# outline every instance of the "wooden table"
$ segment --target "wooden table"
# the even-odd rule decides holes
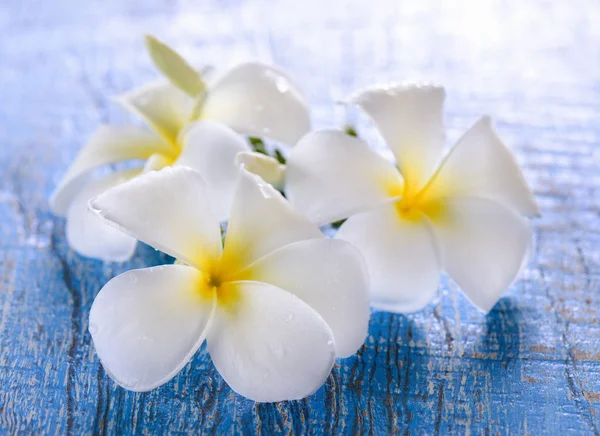
[[[131,0],[79,1],[3,0],[0,9],[0,434],[182,433],[349,433],[600,434],[600,4],[595,0],[568,1],[500,0],[485,2],[398,1],[356,2],[306,0],[276,2]],[[98,123],[124,123],[133,121],[110,101],[110,97],[157,77],[142,46],[145,31],[163,38],[199,64],[227,65],[240,60],[258,58],[281,65],[301,84],[312,104],[315,127],[340,126],[349,121],[356,123],[362,136],[378,141],[363,118],[331,102],[374,81],[426,79],[446,85],[448,140],[450,144],[481,114],[492,114],[501,136],[516,151],[544,215],[535,221],[536,251],[525,273],[487,317],[477,313],[449,280],[443,280],[439,300],[419,313],[405,316],[374,312],[367,342],[356,356],[339,362],[323,388],[305,401],[259,405],[234,395],[214,369],[204,347],[174,380],[147,394],[134,394],[117,387],[100,367],[87,329],[88,313],[95,294],[109,278],[127,269],[163,263],[168,258],[143,245],[126,264],[108,264],[79,257],[66,246],[63,220],[52,217],[46,200],[74,156]]]

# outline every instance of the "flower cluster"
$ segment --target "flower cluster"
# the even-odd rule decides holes
[[[130,271],[113,278],[100,291],[90,311],[89,328],[99,357],[108,374],[123,388],[144,392],[167,382],[184,367],[205,340],[215,367],[234,391],[253,400],[268,402],[304,398],[317,390],[328,376],[336,358],[351,356],[361,347],[367,335],[371,307],[401,313],[423,309],[437,295],[441,270],[445,270],[477,308],[488,313],[519,273],[531,252],[531,227],[525,217],[538,215],[537,205],[510,150],[498,138],[488,117],[482,118],[444,155],[443,88],[426,84],[404,84],[370,88],[356,93],[345,103],[359,106],[374,122],[396,158],[393,163],[376,153],[352,130],[310,131],[307,102],[288,76],[270,65],[244,63],[211,82],[207,70],[197,71],[172,49],[151,36],[145,38],[150,57],[167,79],[119,97],[118,102],[144,120],[151,129],[134,126],[101,126],[81,151],[50,199],[54,213],[67,217],[67,237],[71,247],[82,255],[116,261],[128,260],[140,240],[176,258],[175,264]],[[141,163],[98,176],[97,169],[122,161]],[[267,151],[261,137],[292,148],[288,153]],[[333,239],[326,238],[318,227],[343,221]]]
[[[288,160],[287,177],[287,195],[296,208],[314,222],[321,224],[347,218],[338,231],[336,238],[347,240],[360,249],[368,265],[373,307],[395,312],[409,312],[422,309],[436,296],[441,269],[445,269],[474,305],[487,313],[517,276],[529,255],[532,238],[529,223],[522,217],[538,215],[537,206],[513,155],[497,136],[488,117],[481,118],[445,156],[442,113],[445,94],[442,87],[424,85],[393,85],[366,89],[350,97],[348,103],[357,105],[371,117],[395,156],[395,166],[370,149],[364,141],[336,131],[321,131],[306,134],[293,150]]]
[[[212,207],[220,220],[226,219],[238,176],[237,154],[244,151],[248,167],[272,172],[271,167],[277,168],[277,162],[272,159],[265,165],[253,164],[254,160],[264,161],[265,157],[256,154],[240,134],[264,136],[284,144],[295,144],[310,128],[307,104],[299,91],[284,73],[271,66],[258,63],[245,63],[226,72],[212,83],[205,83],[204,74],[193,69],[176,53],[152,37],[147,37],[146,41],[151,55],[168,80],[148,85],[116,98],[117,102],[147,123],[150,129],[137,126],[101,126],[78,155],[50,199],[51,208],[55,214],[67,217],[67,236],[70,246],[81,255],[114,261],[124,261],[130,258],[135,248],[135,240],[103,224],[87,213],[87,204],[90,199],[110,188],[146,172],[172,166],[184,165],[198,170],[206,181]],[[137,166],[95,179],[95,170],[107,165],[127,161],[141,162]]]

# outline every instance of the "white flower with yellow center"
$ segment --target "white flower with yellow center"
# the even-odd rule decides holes
[[[303,398],[317,390],[328,376],[335,358],[353,355],[366,339],[369,316],[368,289],[366,267],[360,253],[347,242],[325,238],[316,227],[294,210],[278,191],[257,176],[242,170],[235,193],[226,237],[223,247],[218,217],[212,213],[208,186],[197,171],[184,167],[173,167],[141,175],[102,194],[90,203],[91,208],[102,220],[175,257],[182,263],[130,271],[110,280],[98,294],[91,308],[89,327],[98,355],[107,372],[120,385],[133,391],[147,391],[167,382],[179,372],[206,339],[208,351],[216,368],[234,391],[255,401],[268,402]]]
[[[536,203],[512,154],[495,133],[488,117],[481,118],[443,158],[444,134],[442,117],[444,89],[436,86],[398,85],[364,90],[351,97],[350,102],[358,105],[372,118],[395,156],[397,167],[369,148],[365,142],[338,131],[309,132],[294,148],[287,161],[286,178],[286,194],[296,208],[319,225],[346,218],[335,238],[347,240],[361,250],[367,262],[371,280],[372,303],[374,307],[395,312],[417,311],[427,305],[436,295],[442,268],[459,285],[472,303],[484,312],[489,311],[518,274],[528,255],[532,239],[530,225],[524,217],[538,214]]]
[[[226,219],[239,172],[235,156],[242,151],[250,170],[270,170],[264,177],[275,183],[283,176],[276,160],[253,153],[246,140],[237,134],[263,136],[285,144],[294,144],[310,127],[307,106],[301,94],[286,75],[271,66],[255,63],[245,63],[230,70],[212,84],[205,84],[200,74],[194,70],[176,53],[152,37],[147,37],[149,52],[156,64],[169,80],[136,90],[116,99],[126,108],[146,121],[153,131],[137,126],[102,126],[93,135],[89,142],[80,152],[53,194],[49,204],[55,214],[67,217],[66,233],[70,245],[80,254],[105,260],[124,261],[132,255],[136,244],[135,240],[103,224],[89,214],[86,207],[89,199],[109,188],[149,170],[155,170],[172,165],[185,165],[199,170],[206,181],[211,202],[219,219]],[[94,177],[96,169],[123,161],[143,161],[137,168],[116,172],[104,177]]]

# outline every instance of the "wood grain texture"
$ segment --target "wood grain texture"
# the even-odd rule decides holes
[[[317,0],[275,2],[144,0],[75,1],[3,0],[0,9],[0,434],[160,434],[173,433],[426,434],[600,434],[600,26],[600,4],[594,0],[567,1],[501,0],[486,2],[442,1],[321,2]],[[65,242],[63,220],[52,217],[46,200],[73,157],[99,122],[124,123],[132,120],[110,102],[109,97],[156,77],[142,44],[142,33],[156,33],[199,64],[227,65],[243,59],[259,58],[282,66],[304,87],[312,105],[317,128],[355,122],[363,136],[378,140],[363,118],[331,102],[362,86],[381,80],[428,79],[446,85],[448,94],[446,114],[449,144],[482,114],[492,115],[501,135],[515,150],[535,191],[543,216],[535,221],[536,251],[525,273],[487,317],[476,312],[450,281],[443,281],[439,300],[419,313],[405,316],[374,312],[367,342],[356,356],[339,362],[325,385],[308,400],[275,404],[256,404],[234,395],[217,373],[204,347],[175,379],[150,393],[136,394],[117,388],[100,366],[87,331],[88,313],[95,294],[109,278],[130,268],[164,263],[168,258],[141,244],[133,260],[121,265],[84,259],[70,251]]]

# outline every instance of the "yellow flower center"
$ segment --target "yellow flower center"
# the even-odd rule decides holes
[[[183,144],[181,138],[181,133],[185,127],[185,123],[177,129],[178,135],[166,137],[162,139],[167,142],[171,147],[168,151],[153,154],[148,160],[146,164],[147,169],[158,171],[166,167],[173,166],[180,156],[183,150]]]
[[[444,193],[450,190],[445,187],[441,187],[433,184],[436,174],[434,174],[424,186],[416,188],[412,178],[411,183],[395,180],[386,182],[386,191],[390,197],[400,197],[394,204],[399,218],[403,220],[416,221],[421,220],[425,216],[434,222],[438,222],[447,218],[447,207],[444,198]]]
[[[205,301],[212,301],[215,296],[219,308],[230,313],[235,312],[236,308],[242,297],[240,286],[240,281],[247,280],[255,280],[254,269],[246,267],[244,261],[248,256],[233,234],[225,242],[225,248],[221,255],[198,255],[194,257],[195,264],[200,267],[200,277],[198,283],[194,286],[195,294]]]
[[[229,312],[235,311],[235,309],[240,300],[241,296],[237,283],[227,279],[226,274],[223,274],[218,268],[214,270],[201,272],[200,280],[196,287],[199,295],[203,300],[212,300],[214,295],[216,295],[217,304],[219,308],[223,309]]]

